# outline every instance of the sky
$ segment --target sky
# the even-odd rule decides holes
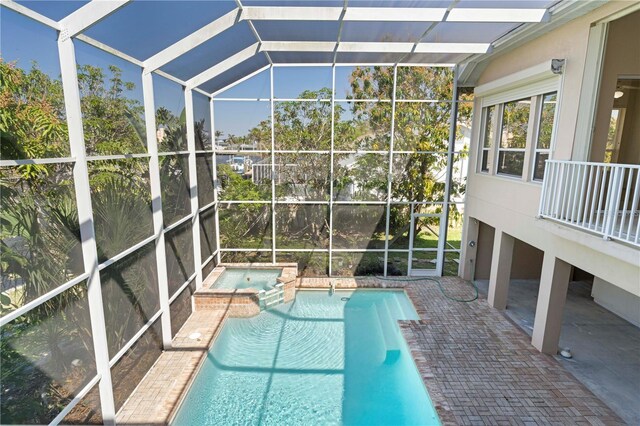
[[[26,70],[30,69],[33,61],[37,62],[39,68],[52,78],[59,79],[60,70],[57,46],[57,32],[41,24],[5,8],[0,8],[0,53],[5,61],[16,62],[17,66]],[[309,67],[297,68],[281,67],[274,69],[274,90],[276,98],[296,98],[298,94],[305,90],[318,90],[323,87],[331,87],[331,67]],[[216,128],[228,134],[242,135],[261,121],[269,117],[270,113],[269,103],[247,102],[232,102],[223,104],[219,102],[215,111]],[[142,103],[141,70],[138,66],[76,40],[75,45],[77,63],[81,65],[87,64],[103,68],[109,77],[108,66],[114,65],[121,69],[125,81],[134,82],[135,88],[126,95]],[[162,105],[176,115],[180,115],[184,107],[184,95],[180,85],[162,77],[154,75],[154,92],[156,109]],[[269,70],[266,70],[222,93],[218,97],[251,98],[270,98]],[[352,67],[347,67],[342,71],[336,71],[337,93],[342,93],[345,97],[349,86],[348,76]],[[195,106],[195,116],[204,118],[209,126],[210,116],[203,112],[204,103]]]
[[[236,2],[223,1],[197,1],[135,2],[90,28],[86,34],[142,60],[204,25],[234,7]],[[0,7],[0,54],[5,61],[16,62],[18,67],[28,70],[34,60],[40,69],[52,78],[59,78],[60,72],[56,31],[4,7]],[[318,90],[332,85],[331,67],[274,67],[274,98],[295,98],[305,90]],[[108,66],[114,65],[121,69],[124,81],[135,83],[135,89],[126,95],[142,103],[141,68],[75,39],[76,60],[79,65],[87,64],[103,68],[109,78]],[[215,114],[216,129],[228,133],[241,135],[266,117],[264,106],[250,108],[229,104],[229,111],[222,111],[221,102]],[[181,86],[154,74],[155,107],[164,106],[176,115],[181,114],[184,107],[184,98]],[[268,99],[270,94],[269,70],[267,70],[221,93],[217,97]],[[18,1],[54,20],[59,20],[81,6],[84,2],[72,1]],[[349,78],[354,66],[336,67],[336,99],[346,98],[349,91]],[[208,52],[200,52],[193,65],[197,70],[181,70],[181,78],[186,79],[201,71]],[[190,63],[185,55],[175,62],[182,67]],[[200,115],[209,121],[209,116],[198,111],[204,108],[202,104],[196,107],[196,116]]]

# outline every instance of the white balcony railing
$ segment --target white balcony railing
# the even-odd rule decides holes
[[[253,163],[252,166],[252,173],[251,173],[253,184],[261,184],[267,181],[271,180],[272,174],[272,165],[263,163]]]
[[[266,181],[271,179],[272,173],[271,169],[272,165],[271,163],[254,163],[252,166],[251,176],[254,184],[262,184]],[[286,178],[287,171],[292,174],[297,166],[296,164],[275,164],[274,168],[275,174],[275,182],[277,185],[283,183]]]
[[[639,214],[640,194],[640,166],[636,165],[547,160],[539,212],[539,216],[589,231],[601,235],[606,239],[613,239],[639,246],[640,226]]]

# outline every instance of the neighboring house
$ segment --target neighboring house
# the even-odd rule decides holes
[[[471,140],[460,273],[464,278],[489,279],[488,302],[498,309],[506,308],[510,278],[540,278],[531,343],[540,351],[556,354],[568,284],[578,274],[593,274],[592,296],[597,303],[635,325],[640,325],[640,245],[638,213],[640,192],[640,5],[636,2],[610,2],[602,6],[584,2],[568,11],[566,19],[556,19],[541,30],[517,32],[497,46],[493,53],[477,57],[462,70],[460,84],[475,87],[474,119]]]

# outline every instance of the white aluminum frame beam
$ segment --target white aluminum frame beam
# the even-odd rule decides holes
[[[194,113],[193,102],[193,92],[188,88],[184,91],[185,101],[185,114],[186,118],[188,154],[191,211],[192,217],[191,222],[195,275],[195,281],[196,289],[201,288],[203,280],[201,262],[200,235],[199,212],[198,184],[197,167],[197,157],[195,145]]]
[[[422,53],[485,53],[491,50],[491,43],[419,43],[414,47],[414,43],[378,43],[342,42],[337,45],[333,42],[264,41],[253,44],[187,81],[187,88],[192,89],[212,79],[226,71],[252,57],[259,52],[277,51],[286,52],[367,52]]]
[[[412,53],[478,53],[482,54],[491,51],[491,43],[433,43],[422,42],[418,43]]]
[[[352,52],[395,53],[485,53],[490,50],[491,43],[425,43],[397,42],[393,43],[377,42],[341,42],[336,47],[336,42],[311,42],[289,41],[264,41],[260,47],[261,51],[305,52]]]
[[[446,17],[447,8],[431,8],[347,7],[343,17],[343,21],[388,22],[485,22],[491,23],[514,22],[541,22],[548,17],[546,8],[453,8]],[[241,19],[257,21],[264,20],[276,21],[280,20],[295,21],[339,21],[343,11],[343,7],[273,7],[255,6],[243,8]]]
[[[277,258],[276,253],[277,246],[276,239],[276,219],[277,221],[275,210],[276,202],[276,175],[275,150],[275,127],[276,123],[275,112],[274,74],[274,68],[272,64],[269,69],[270,77],[270,87],[271,137],[271,199],[272,241],[271,247],[272,253],[272,263],[276,263]]]
[[[163,230],[164,223],[162,205],[162,193],[156,129],[155,112],[155,103],[153,85],[153,74],[142,71],[142,78],[143,100],[144,105],[146,134],[148,151],[150,155],[149,168],[149,174],[152,202],[152,212],[154,232],[156,263],[158,278],[158,292],[160,304],[163,347],[166,350],[170,349],[172,344],[170,310],[169,302],[168,277],[166,263],[165,237]]]
[[[389,8],[347,7],[344,17],[344,21],[376,21],[421,22],[442,21],[447,8]],[[242,14],[242,19],[251,20],[297,20],[320,21],[339,21],[343,12],[343,7],[258,7],[244,7]]]
[[[515,23],[522,22],[520,23],[542,22],[548,19],[549,15],[546,9],[536,8],[514,8],[510,9],[504,8],[452,8],[447,17],[446,22],[472,22]]]
[[[58,22],[62,31],[66,37],[72,37],[82,32],[127,4],[131,0],[94,0],[81,7]]]
[[[439,222],[440,226],[439,231],[437,249],[437,275],[442,277],[444,269],[444,264],[446,255],[445,248],[448,238],[448,234],[449,216],[452,203],[451,198],[451,191],[453,179],[453,172],[456,135],[459,101],[459,94],[458,81],[459,69],[457,65],[454,70],[450,123],[448,147],[447,152],[447,160],[445,186],[444,191],[445,197]]]
[[[386,213],[385,236],[384,259],[384,265],[383,274],[386,278],[388,274],[388,267],[390,243],[389,234],[390,236],[390,214],[392,195],[393,173],[393,159],[395,136],[395,116],[397,101],[396,103],[397,79],[397,64],[393,66],[393,87],[391,103],[391,112],[390,133],[388,159],[389,163],[388,167],[387,182]],[[410,209],[410,215],[413,216],[413,208],[411,204]],[[408,262],[408,268],[411,263],[411,258],[409,257]],[[411,255],[411,251],[409,251],[407,256]]]
[[[212,256],[216,259],[211,261],[216,265],[221,262],[220,243],[219,211],[219,183],[217,171],[217,160],[216,133],[216,128],[213,97],[210,97],[209,102],[209,107],[211,127],[212,158],[214,193],[214,223],[216,240],[215,241],[215,249]]]
[[[235,9],[178,41],[142,62],[144,67],[148,71],[154,71],[200,45],[233,26],[240,19],[240,8]]]
[[[232,68],[242,62],[252,57],[260,51],[260,43],[254,43],[254,44],[244,49],[212,67],[195,76],[187,81],[187,89],[191,89],[214,78],[215,77]]]
[[[298,20],[321,21],[337,21],[340,17],[343,7],[261,7],[243,7],[241,19],[246,20]]]
[[[89,274],[87,281],[87,293],[91,330],[97,374],[101,376],[99,384],[100,394],[100,403],[104,424],[109,425],[115,424],[115,407],[109,358],[106,324],[102,295],[102,287],[98,261],[98,255],[94,223],[87,161],[83,127],[80,95],[77,76],[76,59],[74,46],[72,38],[59,38],[58,43],[62,82],[67,120],[71,153],[76,159],[73,173],[81,243],[85,273]]]
[[[386,7],[380,8],[352,7],[348,7],[344,17],[344,21],[375,21],[390,22],[394,21],[401,22],[428,22],[443,21],[447,8],[410,8]]]
[[[336,46],[336,42],[332,41],[264,41],[260,47],[260,50],[265,51],[294,52],[333,52]]]

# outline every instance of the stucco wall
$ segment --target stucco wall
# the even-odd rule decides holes
[[[511,279],[539,279],[541,275],[543,257],[544,253],[540,250],[518,239],[515,239],[514,244],[511,273]]]
[[[477,251],[475,273],[474,278],[485,280],[490,278],[491,259],[493,248],[495,229],[483,222],[480,222],[478,228]]]
[[[635,325],[640,327],[640,304],[637,297],[634,297],[629,293],[612,284],[595,277],[592,290],[592,296],[595,302]]]
[[[613,22],[609,26],[602,73],[592,146],[590,157],[591,161],[599,162],[603,161],[611,113],[614,103],[614,94],[619,76],[640,75],[640,10]],[[629,99],[627,105],[632,107],[627,110],[624,127],[625,132],[629,130],[631,134],[625,136],[624,144],[628,145],[635,136],[635,146],[640,146],[640,133],[634,133],[640,125],[640,109],[633,108],[637,103],[634,96],[633,100]],[[625,146],[625,151],[619,160],[626,163],[640,163],[639,149]],[[631,96],[627,91],[626,96]],[[624,99],[620,100],[626,103]]]
[[[543,256],[543,252],[528,244],[518,239],[515,239],[511,271],[511,279],[540,279]],[[478,248],[475,261],[476,262],[474,279],[489,279],[491,267],[491,258],[495,234],[495,229],[491,226],[483,222],[479,222],[477,242]]]
[[[640,296],[640,250],[630,247],[544,220],[537,218],[541,187],[539,183],[475,173],[475,166],[470,168],[468,180],[465,216],[475,218],[545,252],[549,251],[566,262],[608,281],[636,296]],[[570,159],[574,144],[574,137],[590,28],[592,23],[600,20],[628,6],[629,2],[612,2],[520,47],[493,59],[480,77],[478,84],[485,84],[552,59],[565,59],[566,63],[560,102],[558,106],[554,159]],[[480,101],[476,99],[472,138],[470,164],[477,165],[477,148],[480,125]],[[469,240],[465,228],[462,247]],[[462,265],[469,263],[465,252],[463,257]],[[470,250],[471,256],[477,255]]]

